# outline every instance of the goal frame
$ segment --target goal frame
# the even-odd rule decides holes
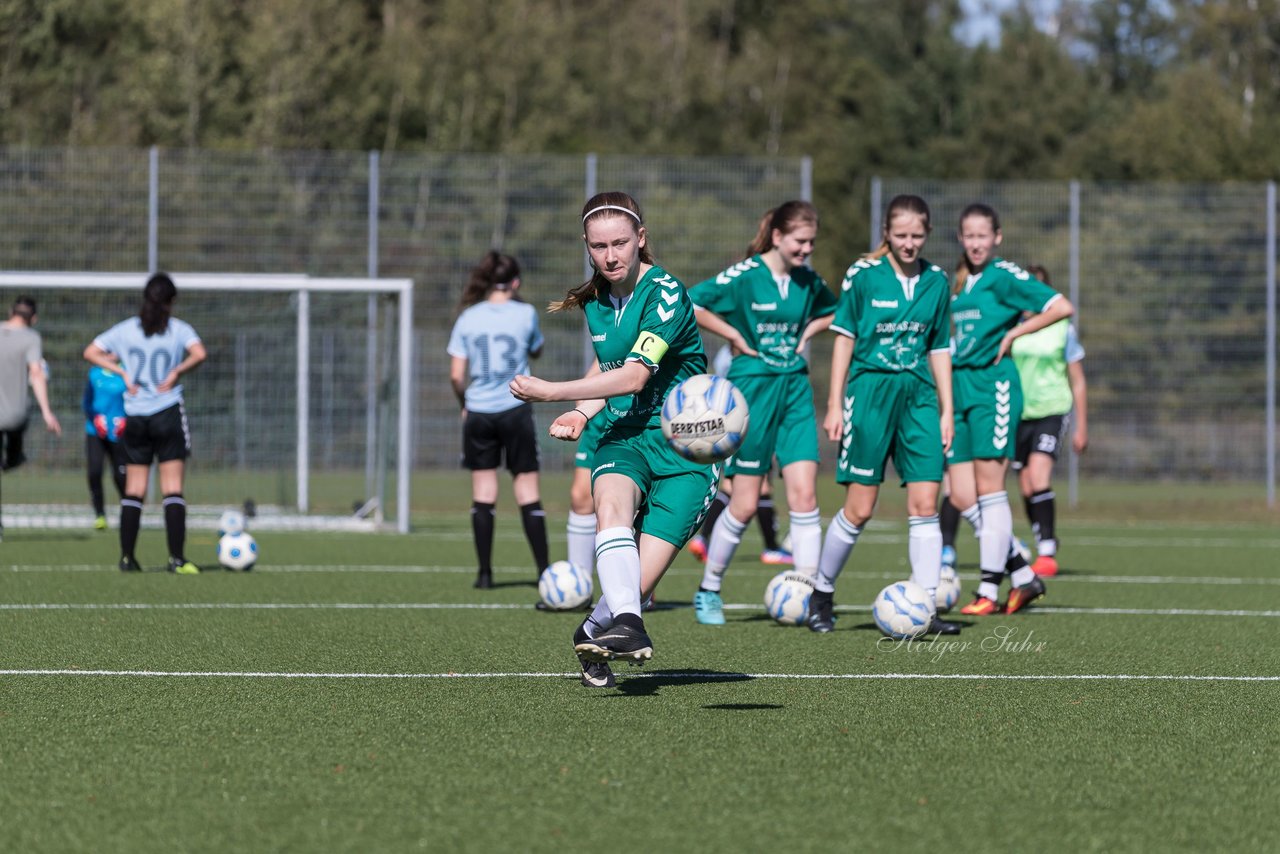
[[[409,533],[412,461],[413,407],[413,279],[403,278],[315,277],[304,274],[190,273],[166,271],[180,291],[207,292],[283,292],[297,294],[297,350],[296,385],[297,399],[296,510],[307,515],[310,503],[310,296],[314,293],[341,293],[398,296],[398,364],[399,374],[397,435],[398,439],[395,531]],[[1,271],[0,289],[114,290],[142,291],[151,273],[36,272]],[[371,350],[377,346],[372,337],[369,343]],[[381,508],[376,508],[377,519],[381,521]]]

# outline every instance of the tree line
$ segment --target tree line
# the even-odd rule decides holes
[[[813,156],[816,200],[833,229],[818,257],[834,266],[865,246],[865,180],[872,174],[947,178],[1219,181],[1271,179],[1280,168],[1280,0],[1063,0],[1050,6],[1025,0],[1003,16],[998,42],[971,44],[957,35],[964,18],[959,0],[789,0],[674,0],[635,4],[606,0],[191,0],[0,0],[0,144],[11,146],[150,146],[199,149],[306,149],[459,152]]]

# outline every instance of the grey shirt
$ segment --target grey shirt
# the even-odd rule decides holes
[[[0,429],[9,430],[19,428],[27,421],[29,404],[28,397],[29,365],[42,362],[42,348],[40,335],[32,329],[0,323]]]

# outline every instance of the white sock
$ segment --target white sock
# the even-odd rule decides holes
[[[1025,585],[1034,580],[1036,576],[1033,570],[1028,566],[1023,566],[1016,570],[1011,575],[1011,584],[1016,587]]]
[[[842,509],[836,513],[828,527],[819,562],[819,571],[815,583],[815,589],[821,592],[833,593],[835,582],[842,570],[861,532],[861,528],[852,524],[845,516]]]
[[[614,622],[613,614],[609,609],[606,598],[601,596],[591,614],[582,626],[588,638],[594,638],[597,632],[611,628]]]
[[[612,615],[630,614],[640,616],[641,603],[640,599],[641,567],[634,531],[626,527],[615,527],[600,531],[596,536],[596,566],[601,588],[602,597]]]
[[[1038,541],[1037,551],[1039,555],[1049,557],[1056,557],[1057,542],[1056,539],[1045,539]]]
[[[790,512],[790,531],[794,569],[815,579],[818,574],[818,566],[822,543],[821,517],[817,508],[808,512]]]
[[[707,552],[701,589],[720,592],[724,573],[741,541],[741,537],[747,526],[747,522],[742,522],[733,517],[731,510],[727,509],[721,513],[713,527],[710,539],[707,546]]]
[[[991,582],[980,582],[978,589],[978,595],[984,598],[994,601],[998,601],[999,593],[999,587],[995,584]]]
[[[931,599],[936,592],[940,580],[942,536],[939,519],[937,514],[929,516],[909,516],[909,528],[908,543],[909,561],[912,569],[911,580],[923,587],[929,592]]]
[[[1011,548],[1013,526],[1011,509],[1008,500],[1007,492],[1002,491],[978,497],[981,510],[981,527],[979,535],[980,553],[980,567],[982,571],[1002,574]]]
[[[962,517],[970,524],[973,529],[975,538],[980,537],[982,520],[980,504],[976,503],[965,510],[960,511]]]
[[[567,554],[569,562],[591,574],[594,568],[595,550],[596,518],[594,513],[581,515],[571,511],[568,515],[567,532]]]

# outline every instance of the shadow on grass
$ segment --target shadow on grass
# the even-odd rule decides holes
[[[772,710],[781,709],[786,707],[781,704],[741,703],[725,703],[723,704],[711,704],[702,706],[703,709],[710,710],[743,711]]]
[[[626,696],[652,696],[665,686],[674,686],[749,681],[753,679],[749,674],[706,670],[660,670],[645,672],[628,668],[628,671],[614,670],[618,677],[617,689],[619,693],[608,695],[613,697]]]

